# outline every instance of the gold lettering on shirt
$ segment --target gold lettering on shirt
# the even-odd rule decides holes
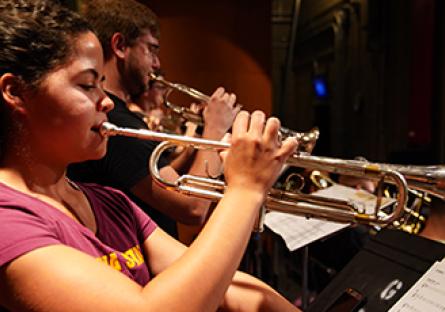
[[[122,269],[120,264],[116,253],[114,252],[113,252],[109,254],[109,265],[113,268],[118,271],[122,271],[120,270]]]
[[[108,265],[118,271],[121,271],[122,269],[121,263],[119,261],[118,255],[120,255],[126,260],[125,265],[127,268],[131,269],[144,263],[145,261],[140,249],[140,246],[135,246],[122,253],[118,252],[111,252],[110,254],[102,256],[95,259],[101,262]]]
[[[126,266],[131,269],[135,267],[137,263],[134,253],[132,249],[130,249],[123,253],[123,257],[127,260],[126,262]]]
[[[144,258],[141,252],[140,247],[141,246],[135,246],[137,247],[133,247],[134,252],[138,260],[139,265],[140,264],[144,263]]]

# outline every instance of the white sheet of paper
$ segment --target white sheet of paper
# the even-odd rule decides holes
[[[445,260],[433,264],[429,270],[409,289],[389,311],[390,312],[445,312]]]
[[[310,243],[334,233],[349,226],[349,224],[340,223],[315,219],[309,219],[291,214],[275,212],[270,212],[266,214],[264,224],[283,238],[289,250],[293,251],[302,247]],[[331,198],[346,200],[353,202],[368,213],[372,213],[375,210],[376,196],[365,191],[337,184],[327,188],[313,193],[315,195]],[[382,205],[390,204],[394,200],[388,199],[384,199]]]

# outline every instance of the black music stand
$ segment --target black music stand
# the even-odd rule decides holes
[[[386,311],[399,300],[404,293],[423,275],[435,261],[440,260],[445,256],[445,245],[437,242],[396,230],[382,230],[366,244],[363,248],[316,298],[306,311],[307,312],[343,311],[342,312],[354,311],[358,309],[345,309],[335,310],[331,307],[343,299],[347,290],[363,295],[360,300],[361,311],[370,311],[375,312]]]

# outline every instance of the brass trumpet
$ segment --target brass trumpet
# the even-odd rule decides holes
[[[167,87],[171,90],[175,90],[190,96],[191,97],[202,102],[208,102],[211,97],[195,89],[179,83],[175,83],[165,80],[162,76],[158,76],[153,73],[149,74],[151,80],[161,83]],[[174,112],[180,115],[187,120],[199,125],[203,125],[203,116],[194,112],[190,108],[181,106],[175,105],[168,101],[168,96],[172,91],[168,91],[165,99],[164,104]],[[314,128],[305,134],[305,138],[301,138],[301,149],[303,149],[303,144],[307,150],[314,148],[310,144],[315,142],[319,136],[319,132],[318,128]],[[302,133],[283,127],[280,128],[280,134],[283,139],[292,136],[297,136]]]
[[[437,194],[439,190],[439,184],[445,181],[444,169],[440,167],[430,170],[420,167],[404,167],[353,160],[344,160],[332,158],[311,156],[303,153],[296,154],[289,158],[287,165],[300,167],[315,170],[324,170],[337,173],[370,178],[379,180],[378,188],[382,190],[384,182],[395,184],[398,190],[396,203],[392,214],[380,214],[381,206],[382,192],[378,192],[378,197],[374,214],[367,214],[359,207],[353,203],[347,201],[332,199],[311,195],[296,193],[275,189],[270,190],[263,208],[258,219],[258,227],[262,229],[262,222],[266,211],[276,211],[304,216],[310,218],[318,218],[341,222],[361,223],[373,225],[387,225],[402,217],[407,200],[407,193],[408,187],[406,179],[410,182],[412,187],[423,190],[428,189]],[[230,144],[223,142],[169,134],[155,132],[148,130],[139,130],[119,127],[106,122],[101,125],[100,133],[104,136],[122,135],[146,140],[163,141],[152,153],[149,165],[153,180],[164,188],[184,194],[217,201],[222,198],[226,187],[223,181],[215,179],[188,175],[183,175],[175,181],[167,181],[160,176],[158,161],[163,152],[172,147],[178,145],[191,146],[198,149],[212,149],[221,150],[229,148]],[[445,197],[445,193],[442,188],[440,194]]]

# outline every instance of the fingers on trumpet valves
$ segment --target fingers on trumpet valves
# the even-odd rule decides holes
[[[275,145],[276,148],[278,148],[277,157],[284,161],[293,154],[294,154],[298,147],[298,141],[296,137],[288,137],[283,142],[280,132],[281,124],[279,119],[275,117],[270,117],[267,121],[264,132],[264,138],[266,142],[270,142],[271,145]]]
[[[282,146],[278,139],[278,131],[280,128],[280,121],[274,117],[267,119],[264,113],[260,111],[255,111],[251,115],[245,111],[241,111],[235,120],[232,130],[232,137],[231,146],[226,156],[226,161],[225,166],[228,185],[241,185],[245,189],[252,187],[257,190],[266,191],[272,186],[280,172],[283,165],[286,160],[294,151],[297,145],[296,140],[291,138],[284,141]]]
[[[222,97],[225,93],[225,89],[222,87],[218,87],[211,96],[210,99],[218,98]]]
[[[218,87],[211,96],[210,99],[211,100],[215,100],[222,101],[226,103],[228,103],[232,106],[234,106],[236,103],[236,94],[231,92],[227,92],[224,87]]]
[[[202,111],[203,107],[203,105],[201,104],[197,104],[199,103],[192,102],[190,105],[189,110],[190,108],[190,112],[197,114],[198,114]]]
[[[228,96],[228,102],[230,105],[232,107],[236,109],[237,105],[236,106],[236,101],[237,99],[236,94],[232,93],[229,93]]]
[[[237,114],[242,110],[243,106],[241,104],[237,103],[234,108],[235,115]]]
[[[298,140],[294,137],[290,137],[283,141],[280,138],[279,131],[281,124],[278,118],[273,117],[266,119],[265,114],[261,111],[256,111],[250,114],[246,111],[240,111],[236,118],[232,128],[232,136],[233,140],[237,140],[246,134],[255,139],[258,143],[262,142],[263,146],[269,149],[280,149],[277,157],[287,157],[294,153],[298,145]]]
[[[252,135],[259,138],[263,135],[263,131],[265,126],[266,121],[266,117],[264,113],[265,112],[259,111],[257,110],[252,113],[250,117],[250,123],[248,132]]]
[[[247,132],[249,125],[249,120],[250,116],[248,112],[246,111],[240,111],[236,117],[234,122],[232,126],[232,140],[234,140],[241,136],[243,134]]]
[[[298,146],[298,142],[295,138],[291,137],[285,139],[282,143],[282,145],[277,153],[276,158],[283,162],[283,163],[297,151]]]
[[[272,117],[267,120],[265,127],[264,134],[263,136],[265,141],[268,142],[274,146],[281,147],[282,143],[281,138],[281,136],[279,132],[280,126],[281,124],[279,119],[275,117]]]
[[[217,88],[222,90],[222,93],[219,93],[215,95],[216,98],[224,104],[225,104],[231,108],[234,109],[236,108],[236,100],[237,98],[235,94],[233,93],[226,92],[224,88],[220,87],[221,88]]]

